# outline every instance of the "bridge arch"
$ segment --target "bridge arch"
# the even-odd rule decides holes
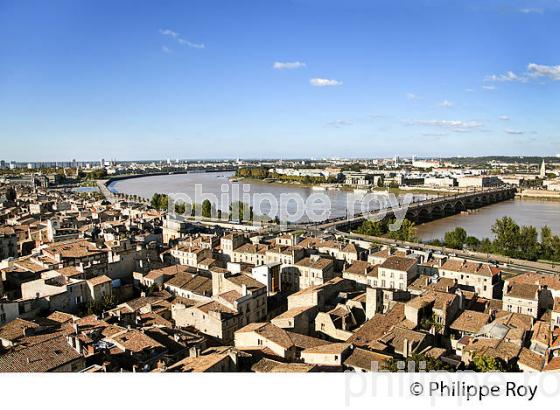
[[[456,212],[455,207],[452,203],[448,202],[450,203],[445,204],[444,209],[444,214],[445,216],[449,216],[455,214]]]
[[[418,212],[417,217],[418,223],[422,223],[427,222],[433,219],[433,215],[431,211],[427,208],[423,208],[419,211]]]
[[[466,207],[463,201],[456,201],[454,204],[455,213],[458,213],[462,211],[466,210]]]

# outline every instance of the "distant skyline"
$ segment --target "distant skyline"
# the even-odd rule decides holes
[[[374,157],[408,156],[435,157],[497,155],[553,156],[560,154],[560,0],[481,0],[465,1],[425,0],[321,0],[219,1],[211,0],[154,2],[126,0],[61,0],[56,2],[0,0],[0,160],[25,162],[46,161],[90,161],[113,158],[119,160],[166,159]]]

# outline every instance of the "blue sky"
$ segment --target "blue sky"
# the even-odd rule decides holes
[[[292,0],[96,1],[65,0],[41,1],[0,0],[0,159],[24,161],[59,160],[200,158],[343,157],[486,155],[556,155],[560,149],[560,0],[524,1],[513,0],[429,1]]]

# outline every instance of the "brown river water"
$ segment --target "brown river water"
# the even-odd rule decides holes
[[[456,227],[460,226],[466,229],[468,234],[479,238],[492,237],[491,227],[495,220],[504,216],[510,216],[521,225],[533,225],[539,228],[546,225],[550,226],[553,232],[560,234],[560,202],[535,200],[515,199],[481,208],[472,214],[452,216],[417,226],[417,235],[424,241],[443,238],[445,232],[452,230]],[[113,182],[109,187],[112,191],[130,194],[134,194],[149,198],[155,193],[184,193],[194,200],[195,196],[195,185],[200,184],[203,194],[213,194],[221,200],[221,195],[226,188],[231,193],[233,187],[237,186],[241,196],[243,192],[239,184],[230,181],[231,172],[213,172],[142,177]],[[277,198],[284,194],[296,193],[306,200],[314,194],[325,194],[330,202],[330,217],[345,216],[349,200],[359,201],[360,195],[340,190],[316,190],[308,187],[263,183],[250,183],[250,195],[268,193]],[[231,194],[219,208],[227,211]],[[296,203],[287,203],[288,212],[295,212]],[[260,213],[269,213],[268,203],[264,202]],[[423,199],[420,194],[416,199]],[[197,202],[203,202],[199,197]]]

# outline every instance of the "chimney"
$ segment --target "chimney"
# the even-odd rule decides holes
[[[200,351],[198,347],[194,346],[189,349],[189,357],[199,357],[200,353]]]
[[[403,357],[407,358],[409,355],[409,342],[407,338],[406,337],[403,341],[403,354],[402,352]]]
[[[248,294],[247,287],[245,284],[242,284],[241,287],[241,292],[242,296],[246,296]]]

